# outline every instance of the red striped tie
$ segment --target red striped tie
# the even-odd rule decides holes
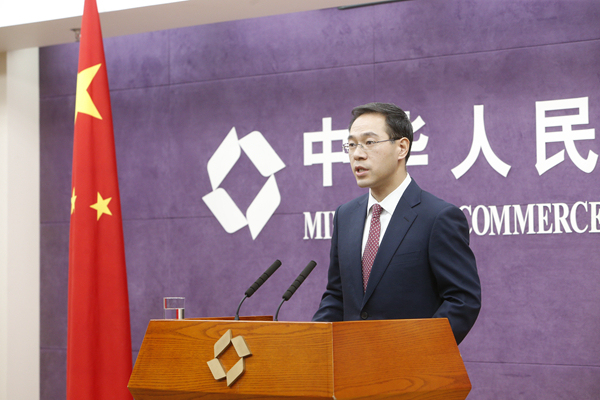
[[[363,289],[365,292],[371,271],[373,263],[379,247],[380,229],[381,228],[380,219],[382,208],[379,204],[373,204],[373,212],[371,220],[369,234],[366,246],[363,254],[362,263]]]

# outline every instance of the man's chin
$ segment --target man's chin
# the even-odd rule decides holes
[[[368,188],[370,186],[368,181],[366,179],[362,179],[356,178],[357,185],[362,188]]]

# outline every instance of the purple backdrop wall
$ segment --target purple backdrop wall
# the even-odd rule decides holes
[[[107,39],[105,44],[112,99],[125,234],[134,356],[139,348],[149,319],[162,317],[161,296],[186,296],[187,317],[232,315],[245,289],[278,257],[284,265],[242,308],[244,314],[273,314],[283,292],[310,259],[318,261],[317,269],[279,314],[282,320],[309,320],[316,309],[325,285],[329,246],[327,222],[338,205],[364,192],[356,186],[348,166],[339,160],[340,131],[346,128],[351,107],[371,101],[391,101],[409,111],[423,149],[412,154],[416,162],[408,170],[423,188],[462,207],[473,228],[471,238],[482,282],[483,308],[475,327],[460,347],[474,387],[468,399],[597,399],[600,395],[600,258],[600,189],[598,185],[600,130],[600,4],[596,1],[427,1],[423,0],[344,11],[334,9],[240,21]],[[71,44],[40,49],[41,90],[41,392],[43,400],[65,398],[68,238],[74,102],[78,46]],[[278,169],[267,159],[267,173],[261,174],[245,148],[230,166],[217,166],[215,174],[230,172],[217,185],[209,179],[208,162],[234,127],[239,140],[258,130],[285,166]],[[228,234],[203,198],[217,188],[226,191],[250,224]],[[246,211],[265,184],[280,194],[280,203],[255,207],[259,216]],[[481,151],[469,156],[474,138]],[[235,137],[228,148],[239,149]],[[330,122],[333,133],[322,133]]]

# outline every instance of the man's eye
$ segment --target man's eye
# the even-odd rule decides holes
[[[352,149],[355,149],[357,146],[357,144],[355,143],[348,143],[348,147]]]
[[[373,140],[367,140],[365,143],[366,146],[371,146],[375,144],[375,141]]]

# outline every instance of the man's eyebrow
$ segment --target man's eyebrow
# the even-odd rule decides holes
[[[374,132],[368,131],[370,132],[365,132],[361,133],[358,135],[354,135],[350,134],[347,139],[349,140],[352,139],[356,139],[356,136],[363,137],[379,137],[379,135]]]

